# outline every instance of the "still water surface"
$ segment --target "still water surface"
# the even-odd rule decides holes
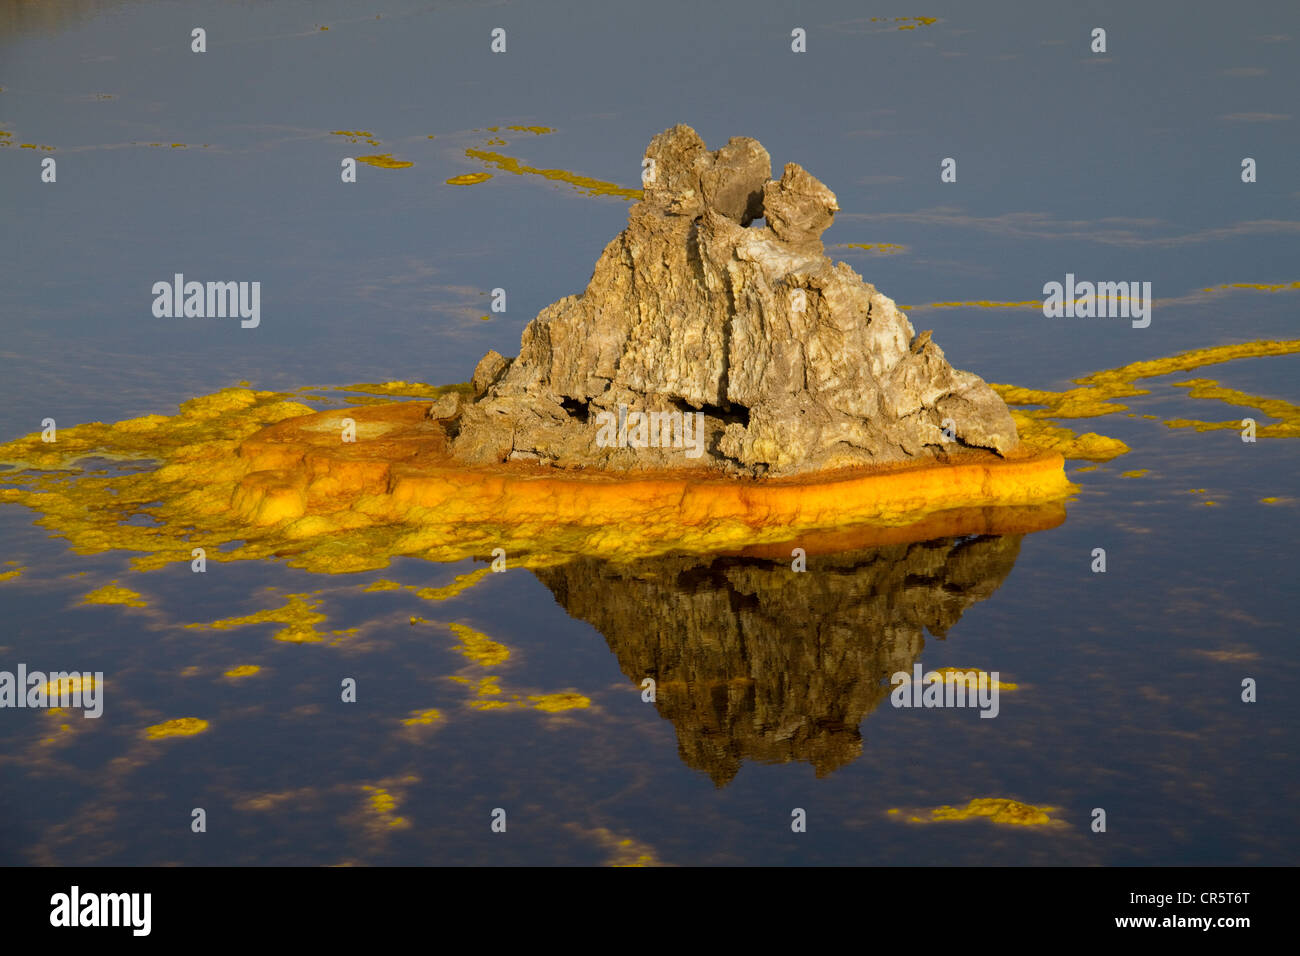
[[[1300,448],[1294,440],[1163,424],[1293,418],[1191,395],[1176,383],[1206,377],[1246,395],[1300,402],[1295,351],[1146,378],[1123,412],[1062,424],[1122,440],[1131,451],[1105,463],[1068,462],[1077,490],[1063,524],[1030,534],[915,542],[812,557],[803,576],[773,557],[699,556],[615,564],[591,557],[535,572],[519,568],[436,593],[487,563],[397,559],[385,570],[328,576],[269,560],[138,570],[118,547],[78,554],[28,507],[0,506],[0,668],[103,670],[105,716],[0,710],[0,860],[12,863],[624,863],[1155,864],[1295,862],[1297,789],[1294,529]],[[1292,4],[1178,5],[1178,16],[1121,5],[1046,15],[1037,4],[939,4],[875,21],[855,3],[654,4],[654,14],[608,4],[64,2],[11,2],[0,21],[0,192],[4,199],[0,441],[58,425],[173,413],[180,402],[244,382],[261,389],[464,380],[487,349],[516,354],[521,330],[543,305],[583,288],[602,248],[625,224],[628,200],[500,166],[488,154],[625,187],[636,186],[645,142],[677,121],[692,124],[712,147],[746,134],[830,184],[843,211],[825,237],[829,250],[903,305],[955,364],[996,382],[1057,391],[1088,372],[1230,343],[1296,339],[1300,198],[1294,172],[1300,14]],[[1047,320],[1035,308],[927,307],[931,302],[1030,301],[1065,277],[1151,281],[1157,302],[1149,329],[1109,320]],[[888,675],[916,664],[996,670],[1010,684],[994,721],[970,711],[891,708]],[[150,287],[174,275],[262,282],[262,321],[154,319]],[[908,821],[987,797],[1047,808],[1050,825]],[[195,735],[147,740],[146,728],[187,716],[209,722]],[[362,165],[355,186],[338,181],[342,156],[382,155],[406,166]],[[136,605],[81,603],[113,581],[139,594]],[[1090,53],[1089,32],[1107,27],[1110,53]],[[808,53],[788,52],[792,27],[808,30]],[[957,158],[957,183],[939,182],[940,159]],[[496,26],[508,30],[507,54],[487,52]],[[506,288],[508,310],[490,314],[488,292]],[[40,182],[42,157],[57,159],[57,184]],[[1258,182],[1240,182],[1243,156],[1258,160]],[[208,53],[190,52],[193,27],[207,29]],[[345,677],[358,680],[357,703],[339,703]],[[641,701],[644,675],[661,682],[655,703]],[[208,833],[190,832],[192,808],[206,809]],[[1241,702],[1242,679],[1258,681],[1258,703]],[[792,809],[807,810],[807,833],[791,833]],[[507,834],[489,828],[496,807],[508,810]],[[1093,808],[1106,809],[1107,833],[1090,831]],[[1094,548],[1106,549],[1107,573],[1091,572]],[[446,180],[490,171],[472,186]]]

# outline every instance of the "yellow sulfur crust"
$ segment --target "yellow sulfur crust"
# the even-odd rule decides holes
[[[131,550],[137,571],[194,559],[199,548],[208,562],[279,558],[316,572],[345,573],[383,568],[397,555],[440,561],[488,558],[501,547],[510,566],[540,567],[587,555],[626,560],[675,552],[709,553],[774,548],[789,558],[791,542],[809,552],[957,534],[1024,533],[1060,523],[1070,486],[1060,453],[1026,447],[1009,459],[972,451],[939,463],[885,467],[780,481],[731,480],[689,472],[633,475],[554,470],[522,463],[468,468],[449,459],[441,426],[424,420],[428,401],[392,402],[318,412],[282,393],[233,388],[185,402],[177,415],[63,427],[52,444],[34,434],[0,446],[0,460],[19,467],[2,475],[0,500],[27,505],[78,553]],[[274,613],[290,639],[319,639],[306,602]],[[75,465],[89,456],[145,463],[140,469],[81,471]]]

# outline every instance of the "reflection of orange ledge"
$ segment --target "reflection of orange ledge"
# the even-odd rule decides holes
[[[627,474],[559,470],[526,464],[466,467],[448,459],[441,427],[423,420],[426,403],[398,403],[332,411],[290,419],[264,429],[241,443],[240,456],[247,469],[231,503],[244,519],[261,526],[354,511],[369,523],[583,526],[666,540],[685,531],[720,531],[719,545],[744,544],[742,528],[766,532],[756,537],[773,541],[772,531],[839,528],[861,524],[901,528],[922,521],[938,535],[1026,531],[1058,523],[1062,513],[1059,504],[1071,490],[1060,453],[1025,448],[1007,460],[975,452],[946,463],[857,470],[795,480],[734,480],[691,473]],[[345,418],[355,421],[356,442],[341,441]],[[914,526],[898,539],[918,540]],[[1027,507],[1056,502],[1047,512]],[[863,532],[834,532],[855,539]]]
[[[860,549],[971,535],[1001,535],[1026,534],[1053,528],[1064,522],[1066,515],[1064,503],[1060,500],[1038,505],[962,508],[933,513],[905,526],[884,526],[861,524],[850,528],[807,532],[782,543],[750,545],[731,551],[739,556],[789,561],[793,547],[801,547],[807,555],[834,554]]]

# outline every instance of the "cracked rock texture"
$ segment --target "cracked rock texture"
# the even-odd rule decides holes
[[[474,398],[441,402],[429,412],[449,430],[453,456],[472,464],[524,460],[564,467],[621,471],[702,468],[733,475],[775,476],[933,457],[965,446],[1005,454],[1019,444],[1015,426],[1004,403],[980,377],[952,368],[927,331],[917,336],[904,313],[847,265],[826,258],[820,237],[839,209],[833,192],[794,162],[772,180],[769,155],[755,139],[735,138],[711,153],[691,127],[678,125],[658,135],[648,145],[644,199],[630,209],[628,227],[604,248],[585,291],[549,305],[524,329],[519,357],[511,360],[489,351],[473,374]],[[697,411],[703,415],[703,449],[693,457],[672,425]],[[647,434],[633,415],[623,438],[611,427],[598,443],[601,425],[635,412],[667,412]]]

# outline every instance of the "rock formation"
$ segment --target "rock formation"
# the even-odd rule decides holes
[[[644,199],[630,209],[628,227],[606,247],[584,292],[549,305],[526,327],[517,359],[488,352],[473,374],[473,398],[445,395],[430,411],[452,438],[452,455],[468,463],[515,461],[619,471],[700,468],[738,476],[780,476],[859,465],[921,459],[968,447],[1004,455],[1019,444],[1015,426],[1003,401],[978,376],[953,369],[927,331],[918,336],[899,308],[844,263],[831,264],[820,239],[839,207],[828,187],[793,162],[773,181],[768,153],[752,138],[734,138],[712,153],[690,127],[679,125],[657,135],[648,146]]]
[[[862,755],[861,721],[890,695],[892,673],[910,671],[924,649],[926,631],[942,640],[971,606],[990,597],[1006,579],[1018,557],[1021,535],[939,540],[809,556],[808,573],[791,573],[788,558],[667,557],[624,564],[588,559],[534,571],[568,613],[600,629],[633,687],[649,676],[656,680],[656,709],[675,726],[682,760],[724,786],[747,759],[767,763],[808,762],[822,777]]]

